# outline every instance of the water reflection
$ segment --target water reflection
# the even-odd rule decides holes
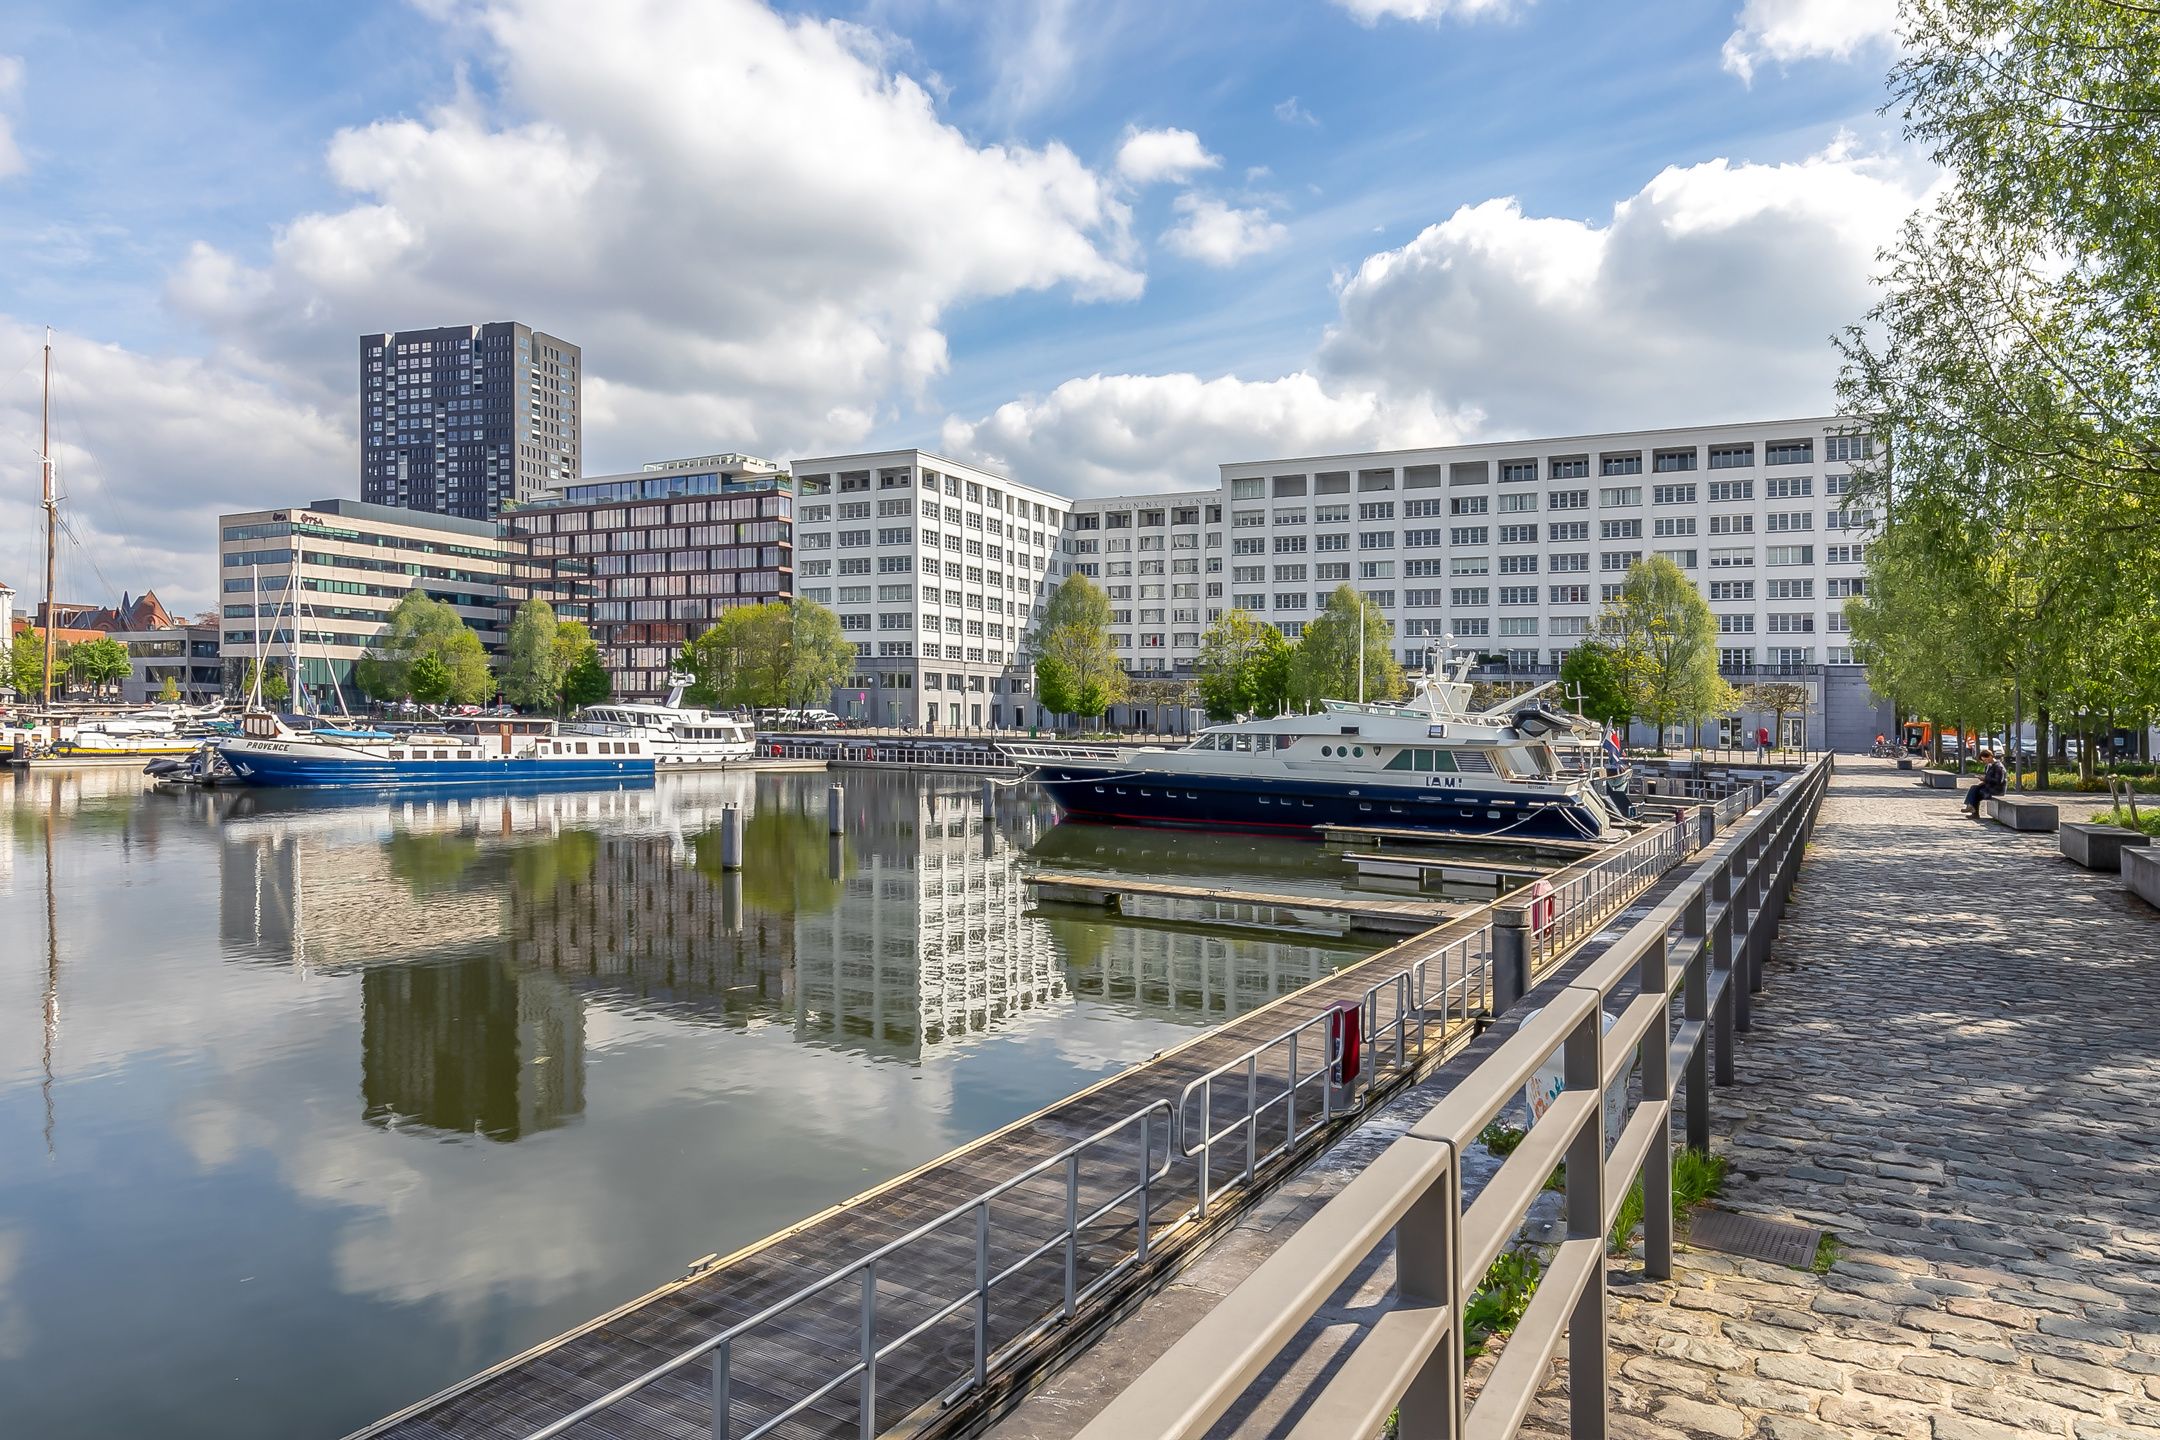
[[[433,966],[372,967],[361,977],[363,1114],[372,1123],[395,1129],[412,1123],[439,1131],[477,1134],[508,1142],[564,1123],[584,1110],[585,1065],[583,1015],[577,997],[556,977],[526,972],[496,957],[482,955]]]

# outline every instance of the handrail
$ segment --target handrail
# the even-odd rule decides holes
[[[1341,1047],[1328,1038],[1329,1011],[1310,1016],[1185,1086],[1176,1100],[1157,1099],[900,1237],[863,1255],[526,1436],[526,1440],[551,1440],[666,1378],[711,1356],[711,1433],[719,1440],[756,1440],[853,1381],[858,1427],[866,1440],[877,1434],[877,1366],[901,1347],[973,1306],[974,1362],[945,1394],[948,1402],[984,1386],[1005,1361],[1147,1259],[1159,1243],[1155,1213],[1166,1199],[1183,1204],[1171,1226],[1204,1220],[1225,1196],[1341,1119],[1368,1106],[1392,1080],[1413,1074],[1428,1054],[1428,1031],[1479,1017],[1500,1005],[1493,983],[1495,926],[1489,923],[1426,948],[1401,969],[1368,986],[1356,1003],[1371,1062],[1345,1087],[1333,1083]],[[860,1285],[860,1345],[828,1379],[742,1432],[733,1427],[731,1377],[737,1348],[754,1342],[754,1333],[853,1279]],[[1690,852],[1698,829],[1691,823],[1658,826],[1577,869],[1559,887],[1560,918],[1539,937],[1540,956],[1548,962],[1609,919]],[[895,1337],[879,1338],[878,1263],[969,1218],[976,1224],[974,1278]],[[1003,1269],[991,1269],[991,1204],[1016,1188],[1061,1169],[1066,1182],[1065,1224]],[[994,1342],[990,1333],[991,1295],[1023,1270],[1061,1249],[1065,1271],[1061,1303],[1010,1337]],[[1081,1232],[1136,1201],[1135,1245],[1083,1284],[1078,1256]],[[1127,1136],[1138,1127],[1138,1177],[1100,1204],[1083,1209],[1081,1169],[1096,1159],[1126,1175],[1135,1160]],[[1245,1143],[1244,1164],[1222,1184],[1215,1183],[1213,1151],[1241,1136]],[[1229,1078],[1244,1080],[1242,1101],[1226,1124],[1216,1124],[1217,1083]],[[1196,1161],[1189,1176],[1177,1173],[1180,1161]],[[1159,1165],[1153,1158],[1158,1135],[1164,1148]]]
[[[1402,1437],[1514,1436],[1547,1377],[1547,1363],[1567,1342],[1572,1436],[1587,1440],[1607,1434],[1606,1236],[1633,1175],[1644,1183],[1644,1269],[1651,1279],[1671,1274],[1670,1123],[1682,1071],[1689,1144],[1707,1148],[1712,1040],[1721,1083],[1730,1083],[1730,1048],[1800,861],[1835,762],[1825,755],[1730,829],[1664,899],[1540,1007],[1410,1129],[1089,1423],[1079,1440],[1121,1440],[1134,1435],[1190,1440],[1203,1435],[1391,1233],[1396,1243],[1397,1288],[1391,1304],[1306,1403],[1295,1437],[1375,1433],[1393,1411]],[[1500,1362],[1465,1413],[1461,1318],[1490,1264],[1520,1227],[1556,1162],[1566,1162],[1565,1232]],[[1459,1157],[1531,1078],[1559,1058],[1563,1087],[1465,1210]],[[1640,1095],[1609,1149],[1603,1118],[1607,1093],[1639,1067]]]

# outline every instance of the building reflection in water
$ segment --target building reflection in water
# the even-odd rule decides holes
[[[1106,830],[1064,839],[1053,808],[1032,793],[933,776],[847,773],[847,836],[836,844],[826,833],[826,776],[673,776],[652,790],[332,805],[255,802],[223,815],[220,921],[228,955],[331,973],[360,971],[364,1113],[374,1123],[512,1140],[576,1118],[584,1108],[586,1003],[738,1029],[784,1026],[799,1040],[910,1062],[1080,1001],[1193,1024],[1215,1023],[1317,979],[1363,950],[1031,910],[1022,874],[1042,856],[1111,868],[1120,846],[1136,846],[1124,868],[1166,866],[1162,839]],[[723,873],[717,853],[721,804],[743,805],[745,870]]]

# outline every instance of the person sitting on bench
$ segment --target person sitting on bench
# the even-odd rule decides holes
[[[1976,818],[1980,815],[1981,802],[1985,798],[2004,794],[2007,787],[2007,777],[2003,766],[1994,756],[1992,750],[1984,749],[1979,752],[1979,758],[1987,764],[1979,782],[1968,791],[1964,805],[1969,816]]]

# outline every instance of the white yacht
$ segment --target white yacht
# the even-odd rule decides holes
[[[659,768],[717,761],[746,759],[755,752],[755,736],[751,725],[725,712],[683,706],[682,698],[690,682],[687,677],[675,675],[664,703],[615,702],[585,707],[563,727],[564,733],[638,739]]]
[[[1421,678],[1405,703],[1324,702],[1319,712],[1211,726],[1182,749],[1013,743],[1001,747],[1069,812],[1082,817],[1164,825],[1312,832],[1321,825],[1414,828],[1498,835],[1598,840],[1615,837],[1623,811],[1615,791],[1626,777],[1586,773],[1576,756],[1596,744],[1576,718],[1534,703],[1545,686],[1485,712],[1468,711],[1472,656],[1465,655],[1452,674]]]

